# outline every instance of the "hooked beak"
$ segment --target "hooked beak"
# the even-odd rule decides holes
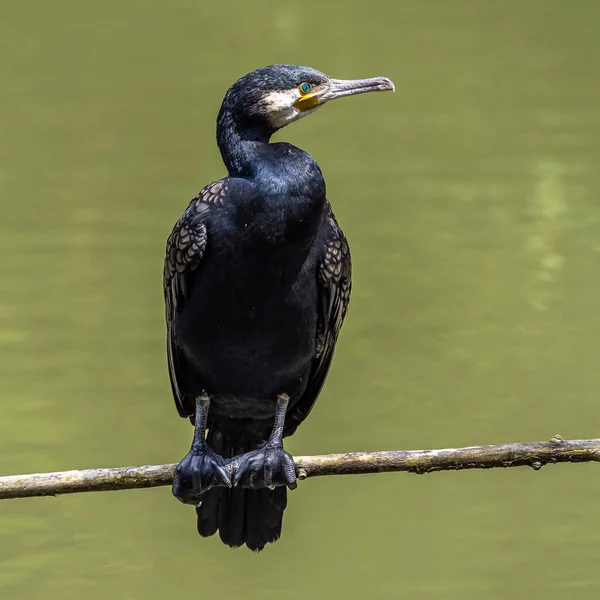
[[[309,110],[325,103],[331,100],[347,96],[372,92],[395,91],[395,87],[393,83],[390,79],[383,77],[376,77],[374,78],[351,80],[340,80],[332,79],[316,87],[310,92],[297,100],[295,106],[302,111]]]

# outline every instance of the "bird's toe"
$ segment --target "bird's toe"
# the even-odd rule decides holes
[[[286,486],[293,490],[296,486],[296,470],[292,456],[281,447],[272,447],[268,445],[263,448],[249,452],[236,458],[232,462],[232,469],[234,474],[233,481],[234,486],[255,489],[268,488],[273,489],[279,486]]]
[[[197,505],[201,500],[200,496],[208,490],[214,487],[231,487],[232,483],[227,463],[223,458],[206,447],[202,448],[192,448],[186,456],[177,466],[174,473],[172,491],[173,495],[185,504]]]

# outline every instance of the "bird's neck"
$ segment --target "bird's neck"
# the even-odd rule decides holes
[[[283,200],[303,198],[311,203],[316,202],[316,207],[321,207],[325,198],[325,183],[319,166],[309,154],[294,146],[283,142],[271,144],[270,138],[274,131],[236,119],[228,108],[222,107],[217,122],[217,141],[226,167],[230,176],[251,179],[257,184],[262,193],[262,199],[269,198],[276,202]]]
[[[270,138],[273,132],[267,129],[237,120],[229,108],[224,106],[220,111],[217,121],[217,142],[225,165],[230,176],[245,177],[252,177],[255,172],[255,168],[261,153],[269,143]]]

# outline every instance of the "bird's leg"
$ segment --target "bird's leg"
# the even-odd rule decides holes
[[[203,395],[196,399],[195,427],[193,440],[190,451],[177,466],[174,473],[172,491],[173,495],[183,503],[197,505],[202,501],[201,494],[211,488],[217,486],[224,486],[231,487],[231,480],[228,473],[225,460],[209,448],[205,438],[205,433],[210,402],[208,395]]]
[[[273,428],[268,441],[262,448],[252,451],[234,458],[231,463],[233,471],[233,485],[256,490],[265,487],[272,489],[278,486],[287,485],[291,490],[297,486],[295,465],[292,456],[283,449],[283,432],[289,397],[286,393],[278,395]]]

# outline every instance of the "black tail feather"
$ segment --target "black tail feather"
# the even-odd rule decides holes
[[[250,549],[257,552],[263,549],[266,544],[276,541],[281,535],[283,516],[287,503],[287,490],[284,486],[274,489],[249,490],[241,488],[213,488],[204,493],[202,503],[196,510],[198,531],[201,536],[206,537],[214,535],[218,529],[222,542],[231,547],[238,547],[245,544]],[[207,439],[210,447],[226,459],[249,451],[250,447],[233,447],[214,424],[210,427]]]
[[[223,512],[223,507],[226,503],[225,492],[228,491],[224,488],[213,488],[204,493],[201,497],[203,498],[201,506],[196,508],[197,518],[197,525],[198,533],[204,537],[209,537],[215,534],[219,527],[219,511]]]
[[[246,541],[244,537],[246,512],[246,502],[247,490],[240,488],[233,488],[230,490],[225,490],[227,497],[223,504],[224,508],[219,515],[219,531],[220,537],[223,543],[231,547],[238,547],[243,545]]]

